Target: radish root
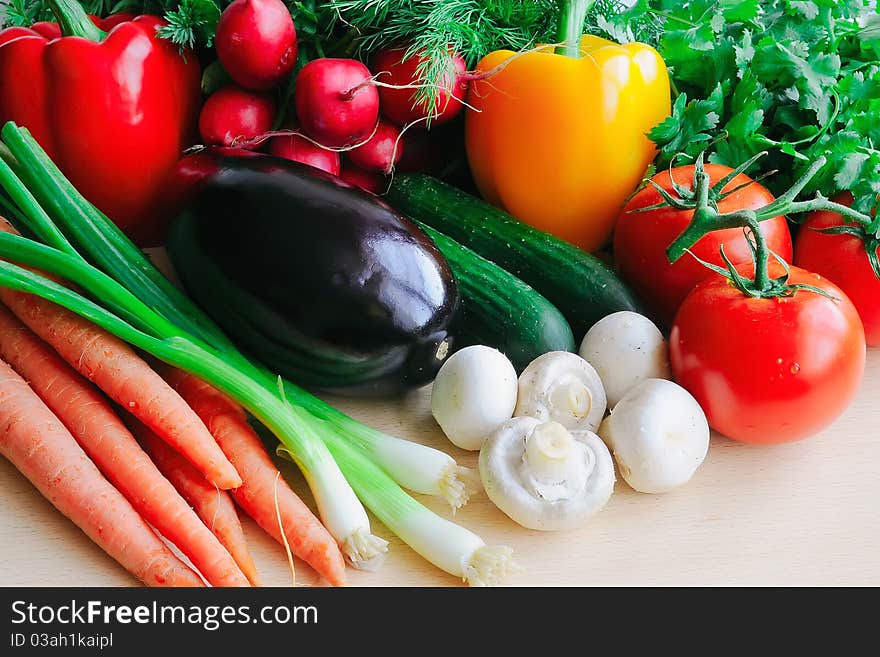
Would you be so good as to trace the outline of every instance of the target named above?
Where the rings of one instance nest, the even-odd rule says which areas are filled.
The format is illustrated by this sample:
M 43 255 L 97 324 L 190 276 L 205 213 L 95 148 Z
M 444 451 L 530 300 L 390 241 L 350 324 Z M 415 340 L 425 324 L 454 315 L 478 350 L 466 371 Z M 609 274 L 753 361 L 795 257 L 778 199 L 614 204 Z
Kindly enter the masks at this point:
M 273 488 L 274 504 L 280 533 L 286 553 L 291 574 L 291 585 L 294 589 L 297 585 L 296 580 L 296 571 L 292 553 L 285 531 L 284 531 L 278 498 L 278 483 L 281 476 L 280 470 L 276 474 Z
M 370 135 L 358 142 L 344 147 L 329 147 L 313 139 L 300 130 L 282 129 L 266 132 L 249 139 L 234 139 L 231 146 L 240 148 L 253 147 L 259 146 L 268 139 L 276 137 L 293 136 L 298 136 L 323 149 L 334 152 L 344 152 L 352 150 L 369 142 L 375 134 L 378 128 L 378 121 Z M 207 147 L 202 146 L 196 149 L 200 150 Z

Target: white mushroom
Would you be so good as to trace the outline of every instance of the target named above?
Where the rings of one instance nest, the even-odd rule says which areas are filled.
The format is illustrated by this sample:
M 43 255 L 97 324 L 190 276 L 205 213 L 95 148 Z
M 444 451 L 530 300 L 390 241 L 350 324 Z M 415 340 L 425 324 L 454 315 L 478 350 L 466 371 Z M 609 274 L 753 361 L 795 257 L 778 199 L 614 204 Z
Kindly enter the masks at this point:
M 507 357 L 495 349 L 485 346 L 475 345 L 464 348 L 452 355 L 443 365 L 437 375 L 433 387 L 431 403 L 432 414 L 450 441 L 462 449 L 479 450 L 486 437 L 512 416 L 517 396 L 517 378 L 515 369 Z
M 613 408 L 630 389 L 640 382 L 649 378 L 666 379 L 670 378 L 667 343 L 659 329 L 647 317 L 631 311 L 620 311 L 604 317 L 588 331 L 582 342 L 579 354 L 596 369 L 602 381 L 606 394 L 609 408 Z
M 599 434 L 613 452 L 622 476 L 635 490 L 647 493 L 665 492 L 688 482 L 706 457 L 709 446 L 710 432 L 706 417 L 698 403 L 684 388 L 670 381 L 658 379 L 649 379 L 638 384 L 623 397 L 600 427 Z
M 544 422 L 552 421 L 560 423 L 569 430 L 581 430 L 596 431 L 605 413 L 606 407 L 606 395 L 600 378 L 594 367 L 576 354 L 556 350 L 543 355 L 531 362 L 519 377 L 518 390 L 518 399 L 514 415 L 534 417 Z
M 615 480 L 613 462 L 608 449 L 598 436 L 588 431 L 570 432 L 559 423 L 541 421 L 528 417 L 517 417 L 507 422 L 485 441 L 480 453 L 479 466 L 484 487 L 489 497 L 505 514 L 524 527 L 540 530 L 562 530 L 576 528 L 604 507 L 612 494 Z

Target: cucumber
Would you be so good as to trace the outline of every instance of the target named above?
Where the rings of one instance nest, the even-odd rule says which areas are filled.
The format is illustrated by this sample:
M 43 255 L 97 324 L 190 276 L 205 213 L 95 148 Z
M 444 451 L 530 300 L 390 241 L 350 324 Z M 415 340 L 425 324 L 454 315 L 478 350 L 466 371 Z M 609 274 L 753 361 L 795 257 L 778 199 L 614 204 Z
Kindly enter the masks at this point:
M 519 373 L 539 355 L 554 351 L 575 351 L 575 343 L 571 328 L 559 310 L 531 287 L 510 273 L 448 237 L 424 224 L 416 223 L 428 234 L 447 261 L 457 282 L 460 298 L 459 307 L 450 329 L 456 348 L 479 343 L 496 348 L 507 356 Z
M 536 290 L 557 307 L 567 319 L 576 336 L 582 337 L 593 324 L 606 315 L 622 310 L 641 311 L 634 295 L 609 267 L 595 257 L 560 239 L 531 227 L 503 211 L 452 186 L 422 174 L 396 175 L 385 199 L 402 213 L 441 232 L 513 274 Z

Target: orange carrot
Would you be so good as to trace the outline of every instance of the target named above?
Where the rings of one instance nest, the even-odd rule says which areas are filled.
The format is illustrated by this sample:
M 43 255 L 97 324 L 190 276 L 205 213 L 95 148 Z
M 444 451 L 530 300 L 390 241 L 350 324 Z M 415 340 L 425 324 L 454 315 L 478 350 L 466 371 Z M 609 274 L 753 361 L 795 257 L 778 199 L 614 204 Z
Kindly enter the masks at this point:
M 150 586 L 203 586 L 202 580 L 171 552 L 122 495 L 103 476 L 64 426 L 45 405 L 22 378 L 0 359 L 0 452 L 63 514 L 70 519 L 99 546 L 135 576 Z
M 232 555 L 241 570 L 255 586 L 259 584 L 256 566 L 250 554 L 241 524 L 234 505 L 228 493 L 217 488 L 208 482 L 193 466 L 158 437 L 153 431 L 135 419 L 130 419 L 129 425 L 145 450 L 157 467 L 191 506 L 203 523 L 203 527 L 210 530 Z
M 224 452 L 243 477 L 243 485 L 230 492 L 234 499 L 265 531 L 283 545 L 285 536 L 292 552 L 311 566 L 332 585 L 340 586 L 345 584 L 345 564 L 337 543 L 311 511 L 282 478 L 257 435 L 248 423 L 244 410 L 229 398 L 196 377 L 165 365 L 158 370 L 202 419 Z M 278 520 L 279 511 L 284 532 L 282 536 Z M 274 506 L 277 486 L 278 509 Z
M 47 345 L 16 319 L 6 307 L 0 304 L 0 357 L 29 382 L 32 389 L 62 422 L 96 465 L 141 515 L 188 557 L 209 583 L 215 586 L 247 586 L 247 580 L 225 548 L 203 524 L 167 479 L 159 472 L 102 395 L 70 367 Z
M 109 397 L 148 426 L 185 457 L 214 484 L 224 489 L 235 488 L 241 484 L 241 478 L 198 417 L 172 389 L 125 343 L 73 313 L 41 298 L 0 287 L 0 299 L 19 319 L 48 344 L 75 369 L 105 392 Z

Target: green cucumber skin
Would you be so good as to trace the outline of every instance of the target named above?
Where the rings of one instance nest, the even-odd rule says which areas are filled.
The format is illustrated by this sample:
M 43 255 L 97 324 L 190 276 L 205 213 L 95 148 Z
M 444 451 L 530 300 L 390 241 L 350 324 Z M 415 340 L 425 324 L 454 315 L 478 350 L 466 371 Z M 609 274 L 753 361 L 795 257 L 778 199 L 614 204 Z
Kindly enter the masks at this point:
M 572 330 L 560 311 L 538 292 L 510 273 L 448 237 L 424 224 L 417 223 L 429 236 L 446 259 L 458 284 L 460 304 L 451 328 L 457 348 L 475 344 L 482 344 L 496 348 L 507 356 L 519 373 L 537 357 L 552 351 L 575 351 L 575 344 Z
M 641 311 L 636 297 L 607 265 L 588 253 L 551 235 L 533 228 L 501 210 L 452 186 L 422 174 L 397 175 L 385 199 L 404 214 L 443 233 L 518 277 L 545 297 L 559 309 L 569 322 L 576 336 L 583 336 L 592 325 L 605 316 L 621 310 Z

